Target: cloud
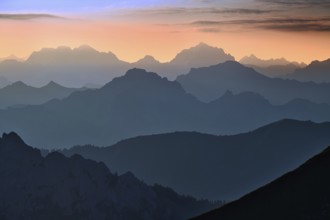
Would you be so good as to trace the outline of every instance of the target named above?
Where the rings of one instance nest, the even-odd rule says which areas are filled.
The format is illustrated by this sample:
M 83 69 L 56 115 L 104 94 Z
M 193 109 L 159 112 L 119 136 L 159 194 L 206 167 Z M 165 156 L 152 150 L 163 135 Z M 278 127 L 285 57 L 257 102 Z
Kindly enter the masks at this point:
M 166 7 L 162 8 L 140 9 L 133 11 L 133 14 L 146 15 L 162 15 L 183 14 L 249 14 L 265 14 L 277 11 L 279 10 L 264 10 L 260 9 L 238 8 L 228 8 L 206 7 L 198 7 L 194 8 L 178 7 Z
M 286 6 L 306 7 L 330 7 L 330 0 L 289 0 L 256 0 L 257 2 L 261 2 L 274 4 Z
M 38 19 L 47 18 L 54 19 L 58 19 L 63 18 L 58 16 L 49 14 L 0 14 L 0 20 L 27 20 Z
M 310 32 L 308 31 L 317 32 L 330 32 L 330 17 L 321 17 L 319 18 L 272 18 L 259 20 L 257 19 L 249 19 L 229 20 L 221 21 L 207 20 L 197 21 L 187 24 L 191 26 L 198 27 L 200 31 L 207 32 L 216 32 L 222 30 L 226 27 L 231 27 L 235 26 L 241 28 L 241 27 L 257 29 L 272 30 L 288 32 Z

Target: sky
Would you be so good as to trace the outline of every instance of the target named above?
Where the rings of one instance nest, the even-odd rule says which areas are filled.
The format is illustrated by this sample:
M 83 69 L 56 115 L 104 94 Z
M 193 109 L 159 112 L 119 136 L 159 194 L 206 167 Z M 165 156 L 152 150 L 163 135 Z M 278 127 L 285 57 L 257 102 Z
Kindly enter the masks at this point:
M 25 58 L 33 51 L 39 50 L 44 47 L 55 47 L 63 45 L 73 47 L 87 44 L 100 51 L 110 51 L 114 53 L 121 59 L 132 62 L 137 60 L 148 54 L 163 62 L 171 60 L 178 52 L 202 42 L 222 48 L 228 53 L 232 54 L 238 60 L 244 56 L 252 54 L 264 59 L 285 57 L 289 60 L 308 63 L 314 60 L 324 60 L 330 58 L 330 0 L 203 0 L 127 0 L 121 1 L 104 0 L 0 0 L 0 57 L 5 57 L 12 54 Z

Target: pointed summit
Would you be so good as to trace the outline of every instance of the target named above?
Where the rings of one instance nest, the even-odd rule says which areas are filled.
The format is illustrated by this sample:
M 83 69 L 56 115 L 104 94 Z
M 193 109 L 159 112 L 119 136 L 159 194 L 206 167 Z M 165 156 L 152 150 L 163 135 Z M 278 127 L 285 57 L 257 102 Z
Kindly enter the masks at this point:
M 231 60 L 235 60 L 235 58 L 229 54 L 226 54 L 223 49 L 215 47 L 210 46 L 204 43 L 199 43 L 199 44 L 195 46 L 188 49 L 186 49 L 179 53 L 171 62 L 171 64 L 184 66 L 195 67 L 201 67 L 213 65 L 227 61 Z
M 148 72 L 144 69 L 136 68 L 134 68 L 127 71 L 124 77 L 126 78 L 133 79 L 139 79 L 137 80 L 151 78 L 157 79 L 161 79 L 161 77 L 155 73 L 151 72 Z
M 18 89 L 27 87 L 29 86 L 24 83 L 25 82 L 20 81 L 16 81 L 18 82 L 15 82 L 8 86 L 8 87 Z
M 150 55 L 146 55 L 145 57 L 141 59 L 134 63 L 132 64 L 135 65 L 137 67 L 144 67 L 144 68 L 149 66 L 156 65 L 160 64 L 160 62 L 154 58 L 154 57 Z
M 51 81 L 46 85 L 41 88 L 63 88 L 63 86 L 53 81 Z
M 95 51 L 97 50 L 92 47 L 88 45 L 80 45 L 79 47 L 75 48 L 74 49 L 74 50 L 81 51 L 85 51 L 88 52 L 86 51 L 90 52 Z
M 9 132 L 11 133 L 6 134 L 8 133 L 3 133 L 3 135 L 1 139 L 0 140 L 0 144 L 3 145 L 13 145 L 22 146 L 26 146 L 25 142 L 23 141 L 19 135 L 14 132 Z

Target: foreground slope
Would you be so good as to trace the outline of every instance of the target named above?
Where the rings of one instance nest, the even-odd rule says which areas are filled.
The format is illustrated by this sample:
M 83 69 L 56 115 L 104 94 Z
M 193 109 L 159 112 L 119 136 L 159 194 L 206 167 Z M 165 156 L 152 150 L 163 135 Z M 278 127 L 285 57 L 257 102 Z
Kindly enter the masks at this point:
M 330 146 L 325 151 L 309 160 L 297 169 L 285 175 L 265 186 L 249 194 L 234 202 L 230 203 L 219 209 L 210 212 L 193 219 L 198 220 L 236 220 L 249 219 L 262 220 L 266 219 L 271 220 L 305 220 L 309 219 L 318 220 L 325 220 L 330 219 L 330 178 L 329 174 L 330 170 Z
M 0 140 L 0 219 L 6 220 L 27 219 L 39 220 L 43 219 L 54 220 L 62 219 L 67 220 L 84 219 L 88 220 L 103 219 L 127 220 L 132 219 L 158 219 L 181 219 L 185 219 L 211 208 L 211 204 L 205 201 L 197 201 L 189 197 L 180 196 L 170 189 L 159 186 L 150 187 L 137 179 L 130 172 L 119 176 L 111 173 L 104 164 L 85 159 L 77 155 L 67 158 L 59 153 L 52 153 L 43 158 L 39 151 L 28 146 L 14 133 L 4 134 Z
M 160 183 L 170 187 L 181 193 L 192 195 L 196 197 L 217 200 L 223 199 L 229 201 L 237 198 L 263 185 L 294 168 L 330 144 L 330 123 L 323 123 L 319 124 L 308 122 L 289 120 L 284 120 L 265 126 L 249 133 L 230 136 L 218 136 L 189 132 L 185 132 L 139 137 L 126 140 L 109 147 L 101 148 L 90 146 L 75 147 L 61 152 L 68 156 L 79 154 L 87 158 L 103 162 L 113 170 L 122 173 L 130 171 L 148 183 Z

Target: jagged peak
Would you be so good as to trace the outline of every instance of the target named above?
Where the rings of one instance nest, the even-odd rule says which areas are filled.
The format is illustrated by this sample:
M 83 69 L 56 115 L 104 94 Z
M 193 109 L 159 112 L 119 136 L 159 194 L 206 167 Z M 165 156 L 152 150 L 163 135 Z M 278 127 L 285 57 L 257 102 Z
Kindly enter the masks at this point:
M 80 47 L 74 48 L 74 50 L 87 51 L 95 51 L 97 50 L 92 47 L 88 45 L 85 44 L 83 45 L 78 46 Z
M 161 77 L 157 74 L 153 72 L 148 72 L 144 69 L 137 68 L 133 68 L 133 69 L 128 70 L 124 76 L 124 77 L 135 78 L 147 78 L 151 77 L 153 78 L 157 78 L 161 79 Z
M 17 81 L 8 86 L 13 87 L 19 88 L 22 87 L 27 87 L 28 85 L 21 81 Z
M 11 133 L 3 133 L 1 140 L 1 143 L 8 144 L 22 145 L 26 145 L 25 143 L 18 134 L 14 132 L 9 132 Z
M 55 88 L 64 87 L 59 84 L 53 81 L 50 81 L 49 83 L 42 87 L 43 88 Z
M 137 63 L 135 64 L 144 63 L 160 63 L 159 61 L 154 58 L 154 57 L 150 55 L 148 55 L 144 56 L 142 59 L 140 59 L 134 63 Z

